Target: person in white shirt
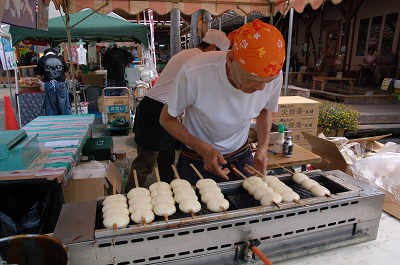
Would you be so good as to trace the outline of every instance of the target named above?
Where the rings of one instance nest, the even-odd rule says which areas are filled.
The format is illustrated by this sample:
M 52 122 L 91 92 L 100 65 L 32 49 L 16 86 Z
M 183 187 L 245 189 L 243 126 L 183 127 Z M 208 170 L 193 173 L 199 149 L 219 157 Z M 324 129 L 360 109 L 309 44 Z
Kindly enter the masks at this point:
M 152 172 L 155 162 L 158 162 L 161 179 L 168 182 L 172 180 L 174 176 L 171 167 L 175 160 L 175 154 L 176 140 L 172 137 L 163 129 L 159 123 L 160 114 L 163 107 L 168 101 L 168 93 L 173 84 L 178 73 L 184 63 L 191 58 L 196 56 L 203 52 L 219 50 L 228 50 L 230 44 L 229 40 L 224 32 L 218 30 L 210 29 L 206 34 L 202 41 L 197 48 L 182 51 L 171 58 L 155 84 L 137 107 L 134 124 L 135 140 L 136 141 L 138 154 L 132 164 L 132 169 L 136 169 L 139 181 L 141 185 L 146 184 L 146 177 Z M 132 177 L 127 185 L 129 188 L 133 187 Z
M 236 30 L 233 37 L 232 51 L 224 52 L 210 52 L 199 55 L 186 62 L 177 76 L 175 85 L 170 89 L 168 104 L 162 110 L 160 122 L 167 132 L 185 145 L 178 162 L 178 170 L 182 177 L 194 184 L 198 179 L 190 166 L 191 162 L 207 177 L 220 181 L 241 178 L 230 173 L 233 165 L 245 174 L 245 164 L 253 164 L 260 172 L 265 172 L 267 167 L 268 136 L 272 123 L 272 113 L 277 112 L 279 95 L 282 85 L 282 68 L 285 58 L 285 43 L 282 34 L 273 26 L 256 19 Z M 258 137 L 258 148 L 253 159 L 247 140 L 250 125 L 252 118 L 256 118 L 256 129 Z M 183 124 L 178 121 L 183 114 Z

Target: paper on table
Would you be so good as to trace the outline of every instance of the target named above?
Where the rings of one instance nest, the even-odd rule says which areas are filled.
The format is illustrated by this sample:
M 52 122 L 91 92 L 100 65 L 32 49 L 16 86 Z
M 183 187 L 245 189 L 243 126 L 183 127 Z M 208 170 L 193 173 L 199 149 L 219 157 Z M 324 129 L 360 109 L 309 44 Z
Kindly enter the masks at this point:
M 63 140 L 59 141 L 55 141 L 47 142 L 45 143 L 45 147 L 48 148 L 62 147 L 75 146 L 79 145 L 79 140 Z

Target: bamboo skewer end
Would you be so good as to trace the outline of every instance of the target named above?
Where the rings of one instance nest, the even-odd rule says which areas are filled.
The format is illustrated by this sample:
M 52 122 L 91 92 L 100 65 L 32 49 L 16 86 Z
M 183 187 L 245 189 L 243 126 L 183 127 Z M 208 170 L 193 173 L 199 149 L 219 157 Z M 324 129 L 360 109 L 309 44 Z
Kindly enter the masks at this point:
M 203 175 L 199 172 L 197 168 L 191 163 L 190 164 L 190 165 L 192 168 L 196 173 L 200 179 L 204 179 Z

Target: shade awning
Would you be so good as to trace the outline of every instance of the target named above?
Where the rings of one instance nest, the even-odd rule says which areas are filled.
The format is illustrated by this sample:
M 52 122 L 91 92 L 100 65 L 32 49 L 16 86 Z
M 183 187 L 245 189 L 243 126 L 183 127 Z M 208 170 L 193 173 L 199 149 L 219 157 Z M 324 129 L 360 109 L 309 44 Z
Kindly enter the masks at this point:
M 148 28 L 144 25 L 136 24 L 106 15 L 96 13 L 92 14 L 93 10 L 87 9 L 70 15 L 71 25 L 75 25 L 78 21 L 83 21 L 71 30 L 72 39 L 78 39 L 100 41 L 124 41 L 135 40 L 148 46 Z M 11 26 L 10 31 L 14 44 L 26 39 L 43 40 L 48 40 L 58 42 L 67 41 L 67 36 L 65 24 L 63 17 L 57 17 L 55 18 L 49 19 L 48 31 L 23 28 L 19 27 Z
M 306 5 L 311 5 L 313 9 L 317 9 L 325 2 L 330 1 L 328 0 L 244 0 L 150 0 L 146 1 L 134 0 L 99 0 L 95 1 L 91 0 L 63 0 L 68 1 L 72 13 L 88 7 L 96 9 L 108 2 L 107 6 L 103 8 L 100 12 L 105 13 L 122 10 L 131 14 L 137 14 L 147 9 L 151 9 L 161 15 L 169 13 L 172 9 L 176 8 L 180 9 L 182 13 L 190 15 L 200 9 L 206 10 L 214 15 L 220 15 L 227 11 L 232 10 L 239 14 L 244 15 L 253 12 L 259 12 L 268 17 L 273 12 L 274 14 L 278 12 L 282 13 L 286 13 L 290 7 L 294 7 L 297 12 L 302 13 Z M 340 3 L 342 0 L 329 0 L 336 4 Z

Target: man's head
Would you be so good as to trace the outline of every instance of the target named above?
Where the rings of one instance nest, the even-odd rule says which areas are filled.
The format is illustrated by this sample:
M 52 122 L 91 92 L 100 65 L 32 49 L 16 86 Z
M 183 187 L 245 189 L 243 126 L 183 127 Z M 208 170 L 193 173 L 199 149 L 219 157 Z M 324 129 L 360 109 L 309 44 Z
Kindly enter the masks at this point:
M 285 58 L 285 41 L 280 31 L 273 26 L 265 23 L 259 20 L 254 21 L 246 24 L 233 32 L 230 37 L 232 44 L 232 51 L 228 54 L 227 63 L 227 72 L 230 82 L 237 88 L 246 93 L 250 93 L 264 89 L 266 83 L 270 82 L 278 76 L 282 68 Z
M 224 51 L 229 49 L 230 44 L 229 40 L 224 32 L 223 32 L 219 30 L 211 29 L 206 32 L 206 33 L 202 41 L 198 46 L 198 48 L 204 51 L 211 51 L 220 50 Z

